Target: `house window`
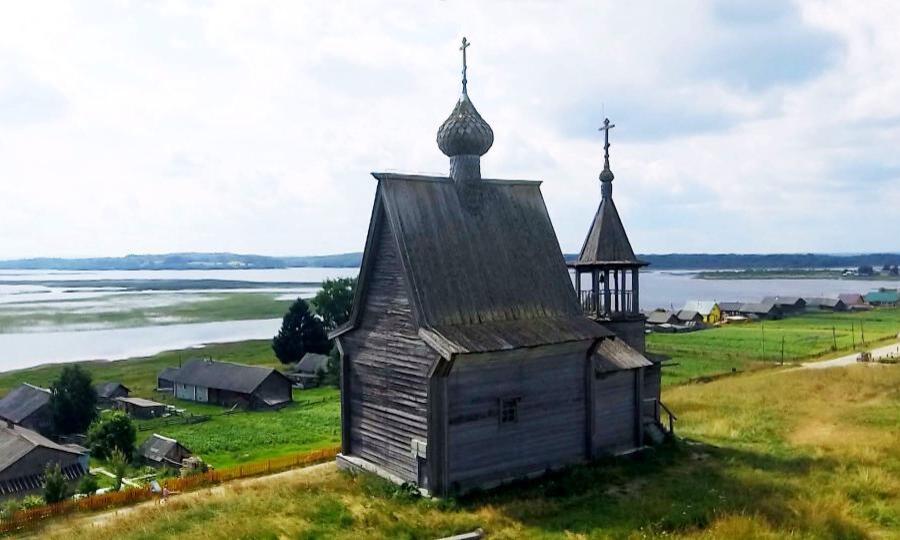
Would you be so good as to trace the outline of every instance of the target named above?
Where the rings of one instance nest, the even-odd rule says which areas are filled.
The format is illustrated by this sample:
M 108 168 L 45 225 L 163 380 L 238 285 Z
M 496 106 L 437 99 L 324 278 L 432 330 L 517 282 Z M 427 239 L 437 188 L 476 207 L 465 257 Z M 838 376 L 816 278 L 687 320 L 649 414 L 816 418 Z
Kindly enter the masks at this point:
M 518 420 L 518 403 L 521 398 L 508 398 L 500 400 L 500 424 L 507 424 L 516 423 Z

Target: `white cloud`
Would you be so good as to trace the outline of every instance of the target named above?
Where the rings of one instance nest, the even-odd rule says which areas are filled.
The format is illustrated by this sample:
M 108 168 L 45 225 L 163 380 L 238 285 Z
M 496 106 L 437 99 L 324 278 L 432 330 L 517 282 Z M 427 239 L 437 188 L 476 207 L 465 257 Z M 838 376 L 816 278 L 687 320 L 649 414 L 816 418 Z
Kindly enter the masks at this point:
M 489 177 L 539 177 L 564 250 L 577 250 L 598 201 L 602 143 L 596 129 L 605 111 L 618 125 L 612 136 L 616 199 L 636 249 L 641 252 L 898 250 L 896 220 L 900 164 L 895 152 L 900 135 L 900 39 L 891 24 L 900 14 L 894 4 L 804 2 L 796 5 L 723 11 L 722 5 L 698 1 L 663 8 L 659 4 L 412 2 L 404 5 L 288 2 L 168 2 L 15 4 L 0 22 L 0 258 L 43 255 L 96 255 L 193 250 L 297 255 L 361 250 L 375 185 L 368 172 L 385 169 L 444 172 L 448 165 L 434 143 L 434 132 L 453 106 L 459 87 L 458 39 L 465 33 L 471 39 L 469 80 L 472 99 L 495 130 L 496 141 L 482 168 Z M 855 222 L 862 216 L 882 225 L 860 235 Z

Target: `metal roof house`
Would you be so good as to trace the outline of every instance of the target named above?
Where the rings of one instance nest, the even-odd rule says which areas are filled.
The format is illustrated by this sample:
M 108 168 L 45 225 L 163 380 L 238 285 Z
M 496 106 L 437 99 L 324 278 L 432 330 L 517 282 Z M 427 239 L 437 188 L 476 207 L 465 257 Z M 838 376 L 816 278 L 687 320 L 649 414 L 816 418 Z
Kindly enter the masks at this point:
M 895 289 L 880 288 L 876 291 L 869 292 L 863 297 L 868 304 L 875 306 L 896 306 L 900 301 L 900 292 Z
M 162 466 L 182 467 L 182 460 L 192 455 L 191 451 L 174 439 L 154 433 L 154 434 L 142 443 L 137 452 L 141 458 L 153 465 Z
M 51 395 L 50 390 L 32 385 L 27 383 L 23 383 L 12 390 L 0 400 L 0 420 L 4 420 L 41 433 L 49 433 L 51 428 L 49 402 Z
M 174 396 L 180 399 L 220 405 L 230 407 L 237 406 L 242 408 L 257 409 L 276 408 L 289 404 L 292 400 L 292 383 L 284 374 L 272 368 L 253 366 L 203 359 L 193 359 L 178 369 L 166 368 L 165 375 L 172 382 Z
M 167 407 L 165 404 L 138 397 L 118 397 L 110 400 L 115 408 L 125 412 L 131 417 L 139 419 L 145 419 L 161 417 L 166 413 Z
M 60 445 L 29 429 L 9 423 L 0 426 L 0 498 L 19 496 L 40 490 L 44 483 L 44 472 L 47 464 L 58 463 L 64 476 L 70 481 L 74 481 L 88 472 L 88 454 L 83 448 L 72 445 Z
M 724 316 L 729 316 L 740 315 L 740 310 L 744 303 L 740 302 L 717 302 L 720 310 Z
M 341 354 L 342 451 L 337 460 L 340 467 L 369 470 L 396 482 L 409 482 L 438 496 L 487 486 L 607 454 L 629 452 L 644 446 L 644 426 L 655 421 L 643 413 L 642 375 L 651 362 L 612 332 L 585 316 L 574 290 L 537 181 L 485 179 L 481 175 L 480 158 L 493 144 L 493 132 L 469 99 L 464 75 L 462 96 L 436 136 L 439 148 L 450 158 L 450 176 L 373 173 L 378 185 L 350 321 L 332 333 Z
M 651 325 L 668 324 L 673 324 L 678 322 L 678 318 L 674 312 L 666 310 L 657 310 L 650 313 L 647 317 L 646 322 Z

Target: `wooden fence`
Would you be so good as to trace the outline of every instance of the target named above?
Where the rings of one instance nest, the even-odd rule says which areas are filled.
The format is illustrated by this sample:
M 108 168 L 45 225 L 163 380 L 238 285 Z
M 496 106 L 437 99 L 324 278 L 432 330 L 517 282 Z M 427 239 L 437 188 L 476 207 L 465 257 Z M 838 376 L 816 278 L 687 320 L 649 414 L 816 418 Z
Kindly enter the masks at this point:
M 236 479 L 263 475 L 324 462 L 334 459 L 340 449 L 338 446 L 324 449 L 244 464 L 183 477 L 166 479 L 162 483 L 169 491 L 182 492 L 201 488 Z M 71 499 L 58 503 L 15 512 L 7 518 L 0 520 L 0 535 L 21 530 L 35 525 L 46 519 L 78 512 L 90 512 L 124 506 L 159 498 L 160 494 L 152 492 L 149 487 L 127 489 L 120 491 L 86 497 L 78 500 Z

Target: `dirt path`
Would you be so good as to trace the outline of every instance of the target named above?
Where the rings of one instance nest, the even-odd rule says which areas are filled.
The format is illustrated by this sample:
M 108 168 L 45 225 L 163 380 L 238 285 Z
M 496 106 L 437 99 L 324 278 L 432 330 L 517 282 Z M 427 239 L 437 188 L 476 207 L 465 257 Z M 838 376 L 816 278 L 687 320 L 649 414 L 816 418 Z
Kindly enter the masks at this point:
M 231 481 L 212 487 L 180 494 L 171 495 L 170 499 L 185 502 L 201 500 L 207 501 L 211 498 L 224 493 L 228 490 L 264 483 L 275 483 L 306 478 L 310 478 L 327 473 L 335 467 L 334 461 L 268 475 Z M 26 538 L 42 538 L 52 533 L 77 527 L 101 527 L 119 518 L 147 508 L 158 507 L 168 504 L 159 500 L 153 500 L 133 505 L 93 514 L 83 515 L 75 514 L 50 523 Z
M 856 363 L 859 353 L 852 354 L 829 360 L 803 363 L 799 369 L 820 369 L 852 365 Z M 900 343 L 894 343 L 889 345 L 884 346 L 871 350 L 874 359 L 892 356 L 900 357 Z

